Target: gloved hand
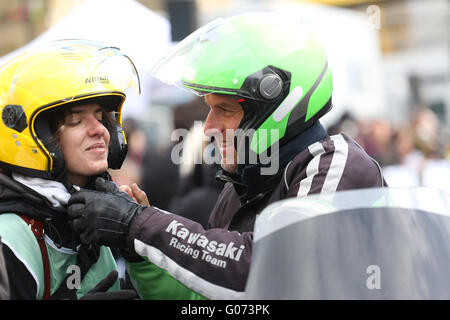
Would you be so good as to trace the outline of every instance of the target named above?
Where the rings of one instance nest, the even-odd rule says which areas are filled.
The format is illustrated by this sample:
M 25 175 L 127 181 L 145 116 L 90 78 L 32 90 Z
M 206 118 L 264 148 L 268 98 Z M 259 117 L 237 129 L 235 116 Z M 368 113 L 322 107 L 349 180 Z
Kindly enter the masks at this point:
M 133 290 L 129 289 L 123 290 L 125 289 L 107 292 L 115 283 L 118 277 L 118 271 L 112 271 L 93 288 L 78 300 L 135 300 L 139 299 L 138 294 Z M 62 282 L 60 286 L 52 296 L 50 296 L 49 300 L 77 300 L 76 289 L 68 289 L 67 284 L 66 286 L 67 276 Z
M 101 191 L 119 196 L 125 199 L 136 202 L 136 201 L 125 192 L 120 190 L 118 186 L 112 181 L 108 181 L 100 177 L 97 177 L 95 181 L 95 188 L 97 191 Z
M 126 239 L 131 221 L 147 207 L 139 205 L 135 202 L 124 192 L 120 191 L 114 183 L 106 181 L 100 177 L 95 180 L 96 191 L 88 190 L 82 190 L 77 192 L 72 195 L 68 202 L 68 216 L 74 231 L 79 235 L 81 243 L 86 244 L 94 243 L 96 244 L 123 248 L 127 247 Z
M 107 292 L 108 289 L 113 286 L 116 281 L 118 277 L 118 271 L 112 271 L 92 289 L 79 299 L 82 300 L 134 300 L 139 299 L 135 291 L 127 289 L 128 290 L 120 290 Z

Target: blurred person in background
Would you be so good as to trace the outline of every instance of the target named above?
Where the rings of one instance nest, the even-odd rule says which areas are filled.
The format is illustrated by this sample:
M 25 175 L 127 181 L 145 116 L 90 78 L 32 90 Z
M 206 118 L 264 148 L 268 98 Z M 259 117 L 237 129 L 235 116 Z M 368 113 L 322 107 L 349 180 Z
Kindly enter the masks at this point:
M 386 179 L 390 186 L 426 186 L 439 188 L 450 193 L 450 161 L 445 158 L 445 141 L 441 140 L 441 131 L 438 118 L 429 108 L 422 107 L 412 114 L 410 124 L 403 125 L 394 136 L 393 142 L 395 142 L 398 159 L 398 164 L 391 165 L 384 167 L 384 171 Z
M 169 211 L 200 223 L 207 230 L 209 216 L 223 187 L 223 182 L 216 179 L 216 174 L 220 169 L 220 165 L 215 163 L 209 164 L 205 163 L 204 156 L 209 157 L 206 161 L 214 157 L 214 153 L 219 151 L 215 148 L 211 148 L 211 141 L 204 139 L 204 124 L 196 121 L 183 141 L 183 152 L 179 169 L 180 180 L 176 193 L 171 200 Z
M 142 159 L 145 153 L 147 145 L 147 138 L 144 131 L 139 126 L 136 120 L 130 118 L 123 121 L 123 129 L 127 143 L 127 151 L 126 156 L 120 168 L 116 170 L 109 169 L 108 172 L 110 174 L 112 181 L 119 186 L 120 186 L 123 191 L 134 189 L 136 190 L 137 185 L 141 183 L 141 177 Z M 120 279 L 124 282 L 124 286 L 130 286 L 128 274 L 122 258 L 119 249 L 115 248 L 110 248 L 115 259 L 118 269 Z
M 414 130 L 411 125 L 406 124 L 397 129 L 392 138 L 396 152 L 396 162 L 383 167 L 384 177 L 391 187 L 399 187 L 420 186 L 420 181 L 418 171 L 421 165 L 422 159 L 422 154 L 415 149 L 414 140 Z
M 0 127 L 0 231 L 3 253 L 5 257 L 11 299 L 125 299 L 136 296 L 135 291 L 121 291 L 116 265 L 109 247 L 94 245 L 88 246 L 82 245 L 71 229 L 67 218 L 67 202 L 71 193 L 81 188 L 94 189 L 95 177 L 102 177 L 108 180 L 107 167 L 119 168 L 127 151 L 120 122 L 121 108 L 125 98 L 124 87 L 116 82 L 116 66 L 130 72 L 119 76 L 138 86 L 137 74 L 132 63 L 120 50 L 96 42 L 77 40 L 55 41 L 44 47 L 29 50 L 13 59 L 0 69 L 0 109 L 2 116 Z
M 350 112 L 346 111 L 341 116 L 336 122 L 330 125 L 327 129 L 327 134 L 331 136 L 337 134 L 342 133 L 346 134 L 354 139 L 358 139 L 360 135 L 360 125 L 358 120 Z
M 108 170 L 113 180 L 118 186 L 125 185 L 130 186 L 134 184 L 140 185 L 141 181 L 142 161 L 147 148 L 147 138 L 145 133 L 134 119 L 126 119 L 123 123 L 123 127 L 125 134 L 128 147 L 127 155 L 120 169 L 118 170 Z
M 415 147 L 422 157 L 417 169 L 419 177 L 420 185 L 434 187 L 444 190 L 450 193 L 450 161 L 445 158 L 445 141 L 441 141 L 442 136 L 439 121 L 435 113 L 426 107 L 424 107 L 419 109 L 413 118 L 413 126 L 415 134 L 414 139 Z M 413 155 L 406 157 L 409 158 Z
M 181 42 L 161 60 L 151 73 L 157 78 L 190 90 L 204 97 L 210 109 L 205 125 L 205 133 L 215 139 L 220 151 L 222 169 L 218 177 L 226 183 L 211 214 L 206 231 L 199 223 L 175 214 L 169 214 L 153 206 L 148 207 L 135 203 L 109 183 L 101 182 L 97 191 L 83 190 L 72 195 L 68 205 L 74 229 L 84 242 L 117 246 L 128 252 L 127 263 L 132 278 L 141 297 L 151 299 L 237 299 L 244 294 L 251 259 L 254 223 L 257 215 L 270 204 L 282 199 L 307 196 L 313 194 L 329 194 L 342 190 L 385 186 L 381 168 L 354 140 L 343 134 L 328 136 L 319 119 L 332 107 L 332 75 L 323 46 L 309 28 L 298 21 L 279 14 L 278 13 L 248 13 L 214 21 L 198 30 Z M 150 181 L 157 186 L 160 181 Z
M 442 145 L 440 139 L 440 128 L 439 121 L 436 115 L 429 108 L 425 107 L 421 107 L 413 116 L 412 125 L 415 133 L 414 140 L 415 146 L 418 151 L 422 153 L 423 157 L 427 159 L 433 159 L 442 158 L 444 154 L 443 153 Z
M 397 162 L 397 156 L 394 143 L 392 138 L 394 134 L 394 130 L 392 125 L 387 119 L 374 119 L 372 120 L 364 121 L 361 127 L 366 128 L 363 132 L 362 138 L 364 141 L 366 147 L 366 151 L 383 167 Z
M 341 133 L 345 133 L 363 147 L 366 152 L 372 157 L 382 166 L 383 166 L 397 162 L 395 148 L 392 140 L 393 130 L 392 126 L 388 121 L 380 119 L 362 120 L 358 119 L 348 111 L 343 113 L 341 117 L 327 128 L 327 133 L 330 135 Z
M 180 173 L 180 169 L 178 164 L 172 160 L 172 148 L 179 143 L 183 143 L 182 137 L 176 141 L 167 141 L 165 145 L 163 144 L 156 148 L 147 150 L 143 158 L 141 168 L 141 189 L 147 194 L 152 194 L 151 201 L 153 205 L 164 210 L 168 210 L 172 199 L 179 189 Z M 183 130 L 186 132 L 192 127 L 195 121 L 201 121 L 205 119 L 207 114 L 207 107 L 202 98 L 195 98 L 190 101 L 174 106 L 173 117 L 173 126 L 174 130 Z M 158 180 L 158 185 L 153 182 Z

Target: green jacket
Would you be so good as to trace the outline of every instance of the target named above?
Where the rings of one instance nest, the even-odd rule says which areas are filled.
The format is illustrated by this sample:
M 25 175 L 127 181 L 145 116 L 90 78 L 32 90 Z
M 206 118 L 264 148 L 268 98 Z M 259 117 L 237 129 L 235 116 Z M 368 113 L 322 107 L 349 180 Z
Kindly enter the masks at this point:
M 126 267 L 132 284 L 138 293 L 141 299 L 150 300 L 206 300 L 206 298 L 190 289 L 174 278 L 165 270 L 156 266 L 143 256 L 143 260 L 136 262 L 126 262 Z
M 0 232 L 9 280 L 10 289 L 12 294 L 10 299 L 42 299 L 44 288 L 44 272 L 41 252 L 36 239 L 29 227 L 22 218 L 15 214 L 0 214 Z M 55 244 L 48 236 L 44 236 L 46 246 L 50 265 L 50 293 L 53 294 L 59 287 L 67 274 L 71 275 L 67 280 L 70 286 L 77 286 L 79 279 L 77 274 L 76 265 L 77 253 L 71 249 L 62 247 L 58 248 Z M 116 263 L 109 248 L 101 246 L 98 260 L 89 270 L 76 291 L 79 298 L 92 288 L 107 275 L 112 271 L 117 269 Z M 114 286 L 109 290 L 120 290 L 120 285 L 117 280 Z M 31 290 L 23 290 L 23 288 L 28 288 Z M 33 279 L 32 284 L 28 279 Z

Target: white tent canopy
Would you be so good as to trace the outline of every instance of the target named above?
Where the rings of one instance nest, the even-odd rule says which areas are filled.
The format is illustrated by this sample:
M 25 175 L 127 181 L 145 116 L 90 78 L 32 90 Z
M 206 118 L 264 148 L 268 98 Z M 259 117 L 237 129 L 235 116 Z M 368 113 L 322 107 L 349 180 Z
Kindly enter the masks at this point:
M 100 41 L 119 48 L 133 60 L 141 77 L 142 93 L 140 97 L 133 92 L 127 92 L 127 101 L 124 110 L 124 117 L 138 118 L 145 105 L 149 100 L 147 87 L 150 80 L 147 76 L 149 70 L 169 48 L 171 44 L 170 25 L 169 21 L 134 0 L 86 0 L 71 13 L 56 24 L 26 45 L 0 58 L 0 66 L 18 54 L 30 48 L 50 41 L 62 39 L 83 39 Z

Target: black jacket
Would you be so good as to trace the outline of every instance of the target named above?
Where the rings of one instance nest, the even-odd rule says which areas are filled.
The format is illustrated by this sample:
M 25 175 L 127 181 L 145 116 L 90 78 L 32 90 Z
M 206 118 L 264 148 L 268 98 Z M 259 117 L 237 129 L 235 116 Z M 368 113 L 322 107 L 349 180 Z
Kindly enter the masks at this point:
M 7 270 L 3 254 L 3 246 L 1 242 L 1 236 L 0 239 L 0 300 L 8 300 L 10 297 L 9 288 L 9 284 Z
M 177 194 L 172 199 L 169 207 L 169 211 L 178 215 L 185 217 L 201 224 L 206 229 L 208 225 L 208 221 L 212 210 L 223 187 L 224 183 L 215 179 L 215 173 L 221 168 L 215 164 L 208 165 L 204 164 L 196 164 L 192 174 L 180 180 Z
M 280 149 L 279 168 L 275 175 L 263 176 L 257 174 L 259 168 L 254 166 L 246 166 L 239 177 L 220 175 L 227 181 L 211 214 L 207 231 L 201 225 L 183 217 L 165 212 L 153 207 L 146 209 L 132 221 L 128 238 L 130 246 L 134 246 L 136 252 L 167 271 L 186 286 L 210 299 L 236 299 L 241 297 L 245 289 L 251 258 L 254 222 L 257 216 L 268 204 L 291 197 L 303 197 L 310 194 L 327 193 L 343 190 L 385 186 L 379 165 L 366 154 L 364 150 L 351 139 L 344 135 L 326 136 L 323 128 L 318 123 Z
M 4 173 L 0 173 L 0 215 L 6 213 L 12 213 L 23 215 L 43 223 L 45 235 L 51 239 L 56 246 L 75 249 L 79 244 L 79 240 L 72 231 L 68 222 L 67 214 L 65 209 L 58 210 L 53 208 L 46 197 L 41 195 L 32 189 L 20 183 Z M 36 299 L 37 284 L 30 271 L 8 245 L 3 245 L 1 252 L 4 256 L 8 278 L 10 299 Z M 92 264 L 98 259 L 98 250 L 97 246 L 87 247 L 82 245 L 79 252 L 83 252 L 77 262 L 81 267 L 83 275 L 87 272 Z M 106 174 L 102 176 L 107 179 L 110 177 Z

